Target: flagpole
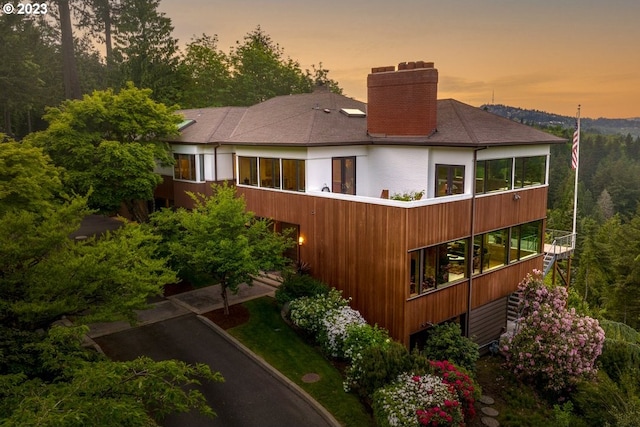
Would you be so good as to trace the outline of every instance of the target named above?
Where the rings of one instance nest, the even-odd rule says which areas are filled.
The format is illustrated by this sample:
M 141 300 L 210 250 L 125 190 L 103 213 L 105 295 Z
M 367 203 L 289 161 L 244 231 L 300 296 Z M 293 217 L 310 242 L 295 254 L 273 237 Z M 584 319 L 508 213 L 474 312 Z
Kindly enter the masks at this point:
M 580 136 L 580 105 L 578 105 L 576 129 L 574 135 L 572 145 L 572 165 L 575 170 L 574 199 L 573 216 L 572 241 L 572 249 L 575 249 L 576 241 L 577 210 L 578 204 L 578 186 L 579 164 Z

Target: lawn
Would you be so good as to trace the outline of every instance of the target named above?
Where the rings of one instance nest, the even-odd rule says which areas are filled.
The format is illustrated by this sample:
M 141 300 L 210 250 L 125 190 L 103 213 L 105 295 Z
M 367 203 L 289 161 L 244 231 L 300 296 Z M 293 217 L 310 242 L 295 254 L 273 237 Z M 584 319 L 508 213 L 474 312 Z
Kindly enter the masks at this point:
M 355 395 L 344 392 L 342 375 L 334 365 L 321 355 L 317 349 L 311 346 L 283 321 L 274 298 L 264 297 L 243 303 L 250 313 L 249 322 L 226 330 L 233 336 L 308 393 L 332 414 L 343 426 L 363 427 L 376 425 L 371 416 Z M 313 383 L 304 383 L 301 378 L 308 373 L 319 374 L 320 380 Z

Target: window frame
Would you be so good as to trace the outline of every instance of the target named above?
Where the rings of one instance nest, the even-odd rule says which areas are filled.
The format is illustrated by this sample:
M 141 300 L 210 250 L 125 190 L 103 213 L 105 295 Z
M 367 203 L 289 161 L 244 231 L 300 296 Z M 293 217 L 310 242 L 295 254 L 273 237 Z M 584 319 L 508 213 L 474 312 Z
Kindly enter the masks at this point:
M 173 179 L 179 181 L 200 182 L 197 166 L 198 166 L 197 154 L 173 153 L 174 162 Z M 186 162 L 187 168 L 183 167 Z
M 542 230 L 543 220 L 536 220 L 530 222 L 524 223 L 501 229 L 494 230 L 474 236 L 474 248 L 473 265 L 471 269 L 473 276 L 478 275 L 525 260 L 532 257 L 541 255 L 543 252 L 542 243 L 543 239 Z M 502 247 L 504 254 L 502 263 L 492 264 L 495 259 L 491 257 L 491 254 L 488 241 L 490 234 L 501 233 Z M 533 251 L 528 251 L 527 255 L 523 253 L 523 241 L 531 236 L 531 233 L 525 234 L 522 230 L 527 228 L 535 229 L 536 233 L 533 240 L 536 246 Z M 514 243 L 514 235 L 517 236 Z M 493 244 L 495 250 L 495 240 Z
M 243 185 L 258 187 L 259 176 L 258 173 L 258 156 L 237 156 L 238 160 L 238 179 L 237 177 L 238 184 Z M 243 177 L 241 176 L 246 172 L 245 168 L 248 166 L 249 167 L 247 176 Z M 248 165 L 243 165 L 243 162 L 248 162 Z
M 288 191 L 305 192 L 306 190 L 306 164 L 304 159 L 289 159 L 283 158 L 281 160 L 282 166 L 281 170 L 282 180 L 282 190 Z M 294 177 L 287 177 L 287 169 L 292 168 Z M 287 183 L 289 182 L 293 182 L 292 188 L 288 188 Z M 290 167 L 286 165 L 290 163 Z
M 542 185 L 546 185 L 546 177 L 547 155 L 540 155 L 538 156 L 516 157 L 514 167 L 514 173 L 513 188 L 516 189 Z M 530 179 L 527 185 L 527 178 L 531 177 L 530 171 L 533 170 L 538 169 L 539 178 L 539 182 L 535 182 Z M 542 160 L 542 165 L 535 165 L 535 162 Z
M 281 189 L 281 175 L 280 160 L 279 158 L 263 157 L 258 157 L 259 171 L 259 187 L 266 188 Z M 265 174 L 269 172 L 271 173 L 270 177 Z
M 346 156 L 342 157 L 332 157 L 332 192 L 337 193 L 353 195 L 356 195 L 356 156 Z M 349 162 L 353 165 L 352 172 L 348 173 L 348 169 L 351 169 Z
M 436 164 L 435 167 L 436 172 L 435 179 L 435 197 L 440 197 L 463 194 L 465 190 L 465 165 L 441 164 Z M 455 180 L 456 176 L 456 172 L 461 168 L 462 183 L 460 184 L 460 188 L 456 189 L 457 185 Z M 446 171 L 446 178 L 444 183 L 441 183 L 440 171 Z
M 409 251 L 409 296 L 414 297 L 453 285 L 469 278 L 468 246 L 469 238 L 464 238 L 416 249 Z

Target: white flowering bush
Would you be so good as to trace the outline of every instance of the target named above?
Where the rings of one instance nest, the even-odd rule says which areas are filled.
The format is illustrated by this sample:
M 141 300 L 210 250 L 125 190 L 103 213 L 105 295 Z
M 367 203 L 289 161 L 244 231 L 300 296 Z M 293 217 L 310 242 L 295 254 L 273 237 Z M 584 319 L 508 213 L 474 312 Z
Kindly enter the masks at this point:
M 449 386 L 443 383 L 441 378 L 433 375 L 424 375 L 420 376 L 406 373 L 399 376 L 395 382 L 376 391 L 373 397 L 373 407 L 377 422 L 382 427 L 408 427 L 425 425 L 432 426 L 460 426 L 464 424 L 460 403 L 450 390 Z
M 507 361 L 507 366 L 520 376 L 534 379 L 543 389 L 554 392 L 562 392 L 568 390 L 580 380 L 591 377 L 597 372 L 595 361 L 602 351 L 605 335 L 597 320 L 586 316 L 580 316 L 572 309 L 567 309 L 567 290 L 563 287 L 547 288 L 542 281 L 542 274 L 535 270 L 533 275 L 529 274 L 518 286 L 524 297 L 521 303 L 522 316 L 517 332 L 504 343 L 502 349 Z
M 365 325 L 366 321 L 359 312 L 348 306 L 345 306 L 328 311 L 322 321 L 322 326 L 317 339 L 325 351 L 333 357 L 338 358 L 345 358 L 345 348 L 344 343 L 348 333 L 350 326 Z
M 295 325 L 316 337 L 323 330 L 323 320 L 328 312 L 339 308 L 348 306 L 349 300 L 343 298 L 341 291 L 332 288 L 327 294 L 310 297 L 303 297 L 291 301 L 289 306 L 290 312 L 290 318 L 294 325 Z

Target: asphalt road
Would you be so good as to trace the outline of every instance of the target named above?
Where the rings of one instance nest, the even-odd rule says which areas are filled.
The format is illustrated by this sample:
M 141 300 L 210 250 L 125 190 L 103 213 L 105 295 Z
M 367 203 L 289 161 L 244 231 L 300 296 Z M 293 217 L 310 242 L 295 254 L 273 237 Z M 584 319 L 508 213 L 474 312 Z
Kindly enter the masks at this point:
M 193 315 L 187 315 L 181 317 L 100 337 L 95 340 L 109 357 L 115 360 L 131 360 L 144 355 L 156 360 L 177 359 L 190 363 L 206 363 L 215 371 L 219 371 L 225 378 L 225 383 L 206 383 L 199 387 L 218 416 L 212 420 L 197 413 L 171 415 L 160 422 L 166 427 L 232 426 L 245 427 L 258 426 L 262 427 L 329 426 L 328 422 L 301 397 L 275 378 L 265 369 Z

